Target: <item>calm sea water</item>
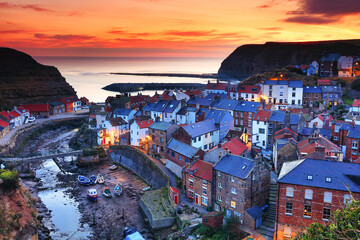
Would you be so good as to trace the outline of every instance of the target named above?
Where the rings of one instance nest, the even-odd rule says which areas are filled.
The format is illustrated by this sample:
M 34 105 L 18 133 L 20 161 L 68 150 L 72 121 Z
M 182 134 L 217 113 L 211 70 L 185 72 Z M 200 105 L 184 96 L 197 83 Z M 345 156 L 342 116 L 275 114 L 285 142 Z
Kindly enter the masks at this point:
M 122 76 L 108 74 L 111 72 L 124 72 L 147 73 L 193 73 L 197 74 L 206 73 L 217 73 L 223 58 L 124 58 L 104 57 L 100 58 L 90 57 L 34 57 L 40 64 L 55 66 L 66 79 L 69 84 L 73 86 L 79 97 L 83 96 L 87 97 L 90 101 L 99 102 L 104 102 L 107 97 L 116 95 L 116 92 L 102 90 L 102 87 L 114 83 L 143 83 L 160 82 L 164 83 L 177 82 L 200 83 L 206 83 L 209 79 L 191 78 L 165 77 L 141 76 Z M 153 92 L 144 92 L 144 94 L 153 94 Z

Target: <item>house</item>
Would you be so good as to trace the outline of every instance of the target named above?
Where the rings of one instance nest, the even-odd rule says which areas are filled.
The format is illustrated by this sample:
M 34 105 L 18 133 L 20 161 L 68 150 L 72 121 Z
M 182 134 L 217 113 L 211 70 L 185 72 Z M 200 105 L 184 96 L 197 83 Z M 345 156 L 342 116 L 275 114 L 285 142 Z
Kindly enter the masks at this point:
M 22 118 L 21 113 L 20 115 L 17 111 L 13 110 L 9 112 L 9 116 L 10 116 L 12 120 L 11 122 L 13 122 L 13 127 L 17 127 L 23 124 L 24 122 L 23 123 Z
M 273 162 L 275 173 L 279 173 L 284 163 L 285 162 L 294 161 L 292 160 L 297 159 L 297 142 L 294 138 L 290 137 L 292 135 L 290 134 L 288 135 L 284 135 L 283 138 L 275 139 L 273 146 Z
M 289 105 L 294 106 L 298 106 L 296 107 L 302 106 L 303 94 L 303 86 L 302 81 L 298 81 L 276 80 L 266 80 L 262 87 L 262 97 L 267 103 L 277 105 L 285 106 Z
M 283 129 L 285 126 L 285 117 L 286 113 L 283 111 L 276 110 L 271 112 L 271 115 L 268 121 L 268 138 L 267 136 L 268 142 L 267 148 L 271 149 L 271 146 L 273 146 L 274 140 L 274 136 L 277 131 Z
M 313 135 L 298 142 L 297 145 L 298 159 L 309 158 L 315 158 L 312 154 L 316 155 L 316 159 L 328 159 L 336 161 L 343 161 L 343 155 L 344 155 L 340 147 L 333 143 L 329 140 L 322 136 L 317 133 Z
M 149 149 L 149 127 L 155 122 L 152 120 L 145 120 L 143 121 L 134 121 L 130 126 L 130 144 L 133 146 L 139 146 L 147 150 Z
M 360 199 L 360 186 L 354 179 L 360 179 L 360 165 L 351 163 L 327 161 L 325 160 L 305 159 L 284 163 L 283 167 L 278 178 L 277 185 L 278 192 L 277 197 L 276 226 L 275 239 L 288 239 L 293 237 L 300 231 L 314 222 L 324 225 L 329 223 L 332 213 L 338 209 L 341 210 L 353 197 L 358 200 Z
M 200 110 L 198 109 L 193 107 L 189 107 L 183 106 L 176 114 L 176 124 L 180 125 L 187 124 L 191 124 L 196 122 L 196 113 Z
M 181 127 L 174 132 L 173 137 L 175 139 L 182 142 L 197 148 L 199 148 L 205 151 L 209 150 L 220 142 L 219 135 L 220 130 L 213 119 L 210 119 L 191 124 Z
M 307 76 L 318 75 L 319 65 L 316 61 L 313 61 L 309 66 L 309 68 L 307 70 L 307 74 L 306 74 Z
M 289 124 L 288 119 L 288 112 L 286 112 L 285 121 L 285 123 L 291 130 L 295 132 L 299 132 L 302 127 L 306 126 L 307 123 L 304 117 L 304 114 L 300 113 L 290 113 L 290 125 L 287 124 Z
M 191 163 L 196 160 L 199 159 L 203 159 L 204 155 L 204 152 L 200 149 L 184 143 L 179 141 L 175 139 L 171 139 L 168 143 L 166 147 L 166 167 L 176 175 L 180 178 L 184 177 L 182 176 L 183 168 L 184 168 L 186 164 Z
M 166 147 L 168 141 L 172 138 L 172 134 L 180 127 L 178 125 L 172 124 L 168 122 L 155 122 L 150 126 L 149 127 L 149 153 L 154 154 L 158 154 L 163 157 L 165 157 Z
M 65 105 L 65 108 L 66 112 L 71 112 L 81 110 L 81 101 L 76 97 L 66 97 L 59 100 L 61 102 Z
M 351 127 L 350 127 L 348 131 L 348 134 L 346 138 L 346 149 L 345 160 L 350 161 L 356 160 L 356 159 L 360 157 L 360 127 L 359 125 L 355 125 Z
M 130 144 L 130 132 L 128 123 L 121 117 L 117 117 L 115 118 L 110 118 L 109 122 L 111 126 L 111 129 L 107 129 L 111 131 L 111 144 L 128 145 Z
M 61 114 L 66 112 L 65 105 L 64 103 L 60 102 L 54 102 L 50 103 L 50 114 L 52 115 L 56 115 Z
M 212 202 L 213 202 L 212 195 L 213 183 L 212 185 L 213 179 L 213 164 L 200 160 L 198 160 L 190 164 L 186 167 L 183 172 L 183 184 L 185 193 L 188 198 L 193 200 L 195 204 L 202 207 L 207 209 L 208 211 L 211 210 Z
M 333 117 L 328 113 L 322 113 L 318 115 L 315 118 L 310 121 L 308 127 L 311 128 L 317 128 L 321 129 L 325 127 L 325 126 L 330 124 L 327 124 L 333 120 Z
M 94 128 L 100 130 L 98 129 L 106 128 L 106 125 L 103 124 L 107 121 L 109 121 L 111 114 L 110 112 L 98 112 L 95 116 L 96 124 L 96 128 Z M 90 115 L 91 118 L 92 116 Z M 90 117 L 89 119 L 90 122 Z
M 222 94 L 226 93 L 227 88 L 228 84 L 229 83 L 222 83 L 217 80 L 216 83 L 211 83 L 209 80 L 207 86 L 205 88 L 205 92 L 204 90 L 205 95 L 212 93 L 218 93 Z
M 348 134 L 353 124 L 351 123 L 337 120 L 332 124 L 331 129 L 331 136 L 330 140 L 341 148 L 341 149 L 345 156 L 346 154 L 346 142 Z
M 131 120 L 134 119 L 134 116 L 136 112 L 136 110 L 124 108 L 116 108 L 112 114 L 112 117 L 115 118 L 120 117 L 126 122 L 129 124 Z M 129 126 L 131 125 L 127 125 Z
M 187 106 L 189 107 L 198 108 L 210 108 L 210 106 L 214 103 L 215 99 L 216 98 L 210 97 L 193 97 L 187 102 Z
M 126 102 L 124 108 L 133 109 L 138 109 L 142 106 L 145 106 L 147 103 L 147 99 L 148 101 L 149 97 L 150 96 L 146 95 L 139 94 L 134 96 L 129 96 L 129 101 Z
M 248 139 L 250 139 L 251 141 L 252 131 L 252 120 L 255 114 L 260 108 L 260 103 L 256 102 L 240 101 L 239 103 L 234 110 L 234 129 L 240 131 L 241 131 L 248 135 Z
M 263 149 L 266 149 L 268 145 L 268 138 L 269 122 L 268 124 L 271 115 L 271 111 L 263 110 L 259 110 L 254 117 L 252 121 L 252 130 L 251 141 L 253 146 L 259 147 Z
M 18 112 L 21 116 L 21 118 L 20 116 L 22 124 L 26 123 L 27 119 L 29 118 L 30 114 L 29 110 L 28 110 L 22 106 L 18 107 L 14 107 L 14 111 Z
M 151 112 L 151 117 L 154 121 L 158 119 L 160 121 L 171 122 L 175 123 L 176 121 L 176 113 L 180 110 L 181 106 L 181 101 L 170 99 L 172 100 L 161 100 L 159 101 L 152 107 Z
M 82 97 L 80 98 L 81 106 L 86 106 L 90 105 L 90 103 L 89 99 L 86 98 L 86 97 Z
M 242 100 L 256 102 L 260 102 L 260 98 L 261 90 L 260 86 L 246 85 L 239 85 L 237 89 L 237 98 L 234 100 Z
M 252 229 L 255 229 L 259 227 L 262 223 L 262 218 L 264 214 L 264 211 L 258 206 L 253 206 L 245 211 L 244 220 L 244 224 Z
M 305 86 L 307 87 L 303 87 L 303 107 L 319 107 L 319 103 L 322 103 L 322 91 L 321 87 L 315 86 Z
M 329 79 L 318 79 L 317 81 L 317 85 L 320 86 L 331 86 L 332 84 L 331 85 L 331 80 Z
M 322 91 L 322 97 L 324 106 L 328 106 L 332 107 L 343 104 L 342 96 L 343 92 L 341 86 L 323 86 L 321 87 Z
M 28 110 L 33 117 L 38 118 L 50 118 L 50 105 L 48 104 L 29 104 L 25 105 L 21 105 Z
M 253 160 L 231 154 L 227 154 L 220 159 L 214 167 L 213 177 L 214 179 L 214 209 L 217 211 L 224 211 L 227 218 L 234 216 L 239 220 L 240 224 L 243 224 L 245 211 L 254 206 L 263 206 L 268 200 L 270 185 L 270 172 L 264 165 L 264 163 L 258 160 Z
M 338 74 L 338 61 L 340 57 L 340 54 L 336 53 L 331 53 L 321 58 L 320 63 L 320 68 L 319 73 L 321 77 L 330 77 L 337 76 Z
M 360 99 L 354 99 L 351 107 L 350 108 L 349 112 L 353 112 L 357 114 L 357 115 L 360 114 Z
M 338 70 L 338 76 L 341 77 L 353 77 L 354 75 L 353 69 L 354 59 L 352 56 L 340 56 L 338 60 L 338 66 L 337 64 Z
M 0 119 L 8 123 L 9 123 L 9 127 L 11 130 L 14 126 L 14 123 L 12 118 L 8 112 L 6 111 L 1 111 L 0 114 Z
M 211 109 L 222 110 L 226 110 L 230 112 L 233 117 L 234 115 L 234 111 L 237 106 L 239 103 L 240 102 L 236 100 L 226 99 L 218 99 L 212 104 Z
M 220 131 L 219 134 L 219 141 L 222 141 L 229 131 L 234 129 L 234 119 L 229 111 L 225 110 L 220 110 L 210 109 L 212 110 L 205 109 L 205 120 L 214 119 L 215 123 L 218 127 Z
M 7 122 L 1 119 L 0 120 L 0 136 L 3 137 L 10 131 L 10 124 Z
M 228 151 L 227 152 L 237 156 L 242 156 L 244 157 L 249 151 L 249 150 L 245 143 L 237 137 L 238 138 L 234 138 L 229 141 L 224 142 L 224 143 L 221 147 L 224 151 Z

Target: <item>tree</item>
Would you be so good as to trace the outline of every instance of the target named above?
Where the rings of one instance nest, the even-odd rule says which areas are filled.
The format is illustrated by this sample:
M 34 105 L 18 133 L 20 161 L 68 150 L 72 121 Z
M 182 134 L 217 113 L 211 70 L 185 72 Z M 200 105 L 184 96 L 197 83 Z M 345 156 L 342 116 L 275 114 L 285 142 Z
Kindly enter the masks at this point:
M 321 225 L 320 223 L 313 223 L 303 231 L 298 234 L 293 240 L 320 240 L 355 239 L 360 239 L 360 201 L 352 200 L 344 209 L 340 210 L 339 209 L 334 212 L 331 220 L 329 224 L 325 225 Z

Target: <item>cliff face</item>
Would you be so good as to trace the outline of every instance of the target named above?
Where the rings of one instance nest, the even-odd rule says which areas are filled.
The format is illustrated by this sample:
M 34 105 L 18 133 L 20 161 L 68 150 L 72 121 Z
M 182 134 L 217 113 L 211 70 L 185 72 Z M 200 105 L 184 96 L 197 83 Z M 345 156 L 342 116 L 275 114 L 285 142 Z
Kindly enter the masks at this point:
M 48 103 L 67 96 L 74 96 L 77 94 L 72 87 L 67 83 L 65 79 L 55 67 L 42 65 L 37 62 L 30 56 L 24 53 L 8 48 L 0 48 L 0 105 L 4 105 L 13 106 L 21 104 L 40 103 Z
M 244 45 L 239 47 L 223 61 L 219 70 L 219 74 L 241 77 L 247 77 L 252 74 L 265 72 L 291 65 L 310 64 L 313 60 L 318 60 L 323 56 L 329 53 L 339 53 L 345 55 L 360 56 L 360 40 L 338 40 L 336 41 L 304 42 L 291 42 L 285 43 L 277 42 L 268 42 L 260 45 Z

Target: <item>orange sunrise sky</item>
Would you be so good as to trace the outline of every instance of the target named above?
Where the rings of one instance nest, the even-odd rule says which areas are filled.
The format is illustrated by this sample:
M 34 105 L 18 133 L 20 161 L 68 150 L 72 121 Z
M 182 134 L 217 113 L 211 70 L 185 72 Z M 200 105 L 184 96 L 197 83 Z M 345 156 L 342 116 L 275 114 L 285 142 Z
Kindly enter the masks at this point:
M 98 1 L 92 0 L 52 0 L 0 1 L 0 46 L 14 48 L 34 56 L 128 56 L 207 57 L 225 57 L 241 44 L 263 43 L 270 41 L 304 41 L 346 39 L 360 39 L 360 7 L 359 0 L 291 0 L 287 1 L 273 0 L 255 0 L 251 1 L 237 0 L 118 0 L 111 1 L 107 0 Z

